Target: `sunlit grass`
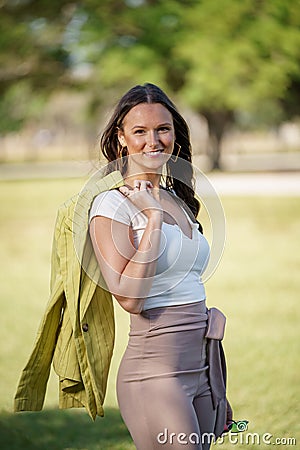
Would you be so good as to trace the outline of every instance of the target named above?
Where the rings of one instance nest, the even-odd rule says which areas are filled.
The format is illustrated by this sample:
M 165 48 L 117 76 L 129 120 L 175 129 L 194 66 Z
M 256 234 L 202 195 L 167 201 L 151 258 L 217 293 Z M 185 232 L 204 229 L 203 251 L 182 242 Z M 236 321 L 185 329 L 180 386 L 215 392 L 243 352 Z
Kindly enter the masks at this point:
M 219 306 L 227 316 L 227 329 L 224 343 L 229 369 L 228 380 L 230 397 L 236 418 L 250 420 L 249 431 L 262 434 L 268 432 L 276 437 L 293 436 L 299 438 L 299 320 L 300 264 L 299 241 L 300 219 L 299 198 L 257 197 L 224 197 L 223 202 L 227 224 L 227 241 L 221 264 L 206 286 L 209 306 Z M 58 206 L 81 187 L 81 181 L 76 179 L 35 181 L 0 182 L 1 219 L 0 223 L 1 239 L 1 295 L 0 310 L 1 316 L 0 343 L 0 407 L 3 411 L 0 420 L 0 425 L 3 448 L 31 450 L 36 449 L 134 449 L 116 410 L 115 380 L 118 364 L 127 340 L 128 318 L 124 311 L 117 307 L 117 339 L 106 400 L 106 418 L 97 420 L 94 425 L 84 412 L 52 410 L 57 406 L 58 391 L 56 376 L 52 376 L 49 385 L 45 410 L 41 413 L 12 415 L 12 404 L 16 386 L 21 371 L 31 350 L 36 331 L 46 303 L 49 291 L 49 265 L 53 227 Z M 221 445 L 223 449 L 232 448 L 232 444 Z M 77 432 L 68 434 L 68 426 Z M 244 448 L 241 443 L 233 448 Z M 250 447 L 259 449 L 262 445 Z

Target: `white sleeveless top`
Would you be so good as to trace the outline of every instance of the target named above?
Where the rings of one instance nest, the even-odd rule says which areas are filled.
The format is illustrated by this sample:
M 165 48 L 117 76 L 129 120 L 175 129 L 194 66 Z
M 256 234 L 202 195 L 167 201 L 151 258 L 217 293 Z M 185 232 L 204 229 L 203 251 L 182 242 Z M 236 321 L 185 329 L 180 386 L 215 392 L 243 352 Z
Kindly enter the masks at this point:
M 181 230 L 179 226 L 163 222 L 159 254 L 156 271 L 150 291 L 144 305 L 144 310 L 159 307 L 181 305 L 205 300 L 205 291 L 201 276 L 207 265 L 209 258 L 209 245 L 206 239 L 198 230 L 198 224 L 191 221 L 184 209 L 183 210 L 192 228 L 192 238 L 187 237 Z M 96 216 L 104 216 L 125 224 L 132 227 L 135 248 L 137 249 L 147 224 L 147 217 L 136 208 L 130 200 L 122 195 L 118 190 L 110 190 L 102 193 L 95 198 L 91 208 L 89 221 Z

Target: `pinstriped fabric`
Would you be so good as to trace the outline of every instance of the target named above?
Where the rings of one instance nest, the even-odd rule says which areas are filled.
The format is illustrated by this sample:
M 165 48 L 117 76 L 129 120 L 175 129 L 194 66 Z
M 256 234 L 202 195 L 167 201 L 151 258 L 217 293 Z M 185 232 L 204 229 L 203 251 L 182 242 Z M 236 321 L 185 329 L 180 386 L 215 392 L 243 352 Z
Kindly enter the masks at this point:
M 60 381 L 59 404 L 61 408 L 79 407 L 84 406 L 93 419 L 98 415 L 103 415 L 103 404 L 106 391 L 107 380 L 114 342 L 114 318 L 112 298 L 110 293 L 98 285 L 97 281 L 101 276 L 88 233 L 88 214 L 93 198 L 101 192 L 124 184 L 120 172 L 113 172 L 85 189 L 78 195 L 71 198 L 59 209 L 54 234 L 51 262 L 51 293 L 32 353 L 21 375 L 14 402 L 15 411 L 42 410 L 52 360 Z

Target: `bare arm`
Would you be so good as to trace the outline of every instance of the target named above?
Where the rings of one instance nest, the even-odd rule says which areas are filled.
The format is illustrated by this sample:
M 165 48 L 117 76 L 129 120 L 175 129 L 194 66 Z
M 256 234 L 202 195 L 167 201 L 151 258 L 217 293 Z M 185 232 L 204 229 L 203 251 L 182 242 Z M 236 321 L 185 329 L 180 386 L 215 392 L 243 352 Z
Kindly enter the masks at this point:
M 132 230 L 129 226 L 102 216 L 98 216 L 93 218 L 90 225 L 90 233 L 95 253 L 103 276 L 109 289 L 123 308 L 127 311 L 133 313 L 137 313 L 141 312 L 145 300 L 152 286 L 152 278 L 155 274 L 160 244 L 160 236 L 162 221 L 162 211 L 159 203 L 152 194 L 151 190 L 144 188 L 144 189 L 132 191 L 132 196 L 131 200 L 139 207 L 148 218 L 148 222 L 142 238 L 138 248 L 136 250 L 133 244 L 133 235 Z

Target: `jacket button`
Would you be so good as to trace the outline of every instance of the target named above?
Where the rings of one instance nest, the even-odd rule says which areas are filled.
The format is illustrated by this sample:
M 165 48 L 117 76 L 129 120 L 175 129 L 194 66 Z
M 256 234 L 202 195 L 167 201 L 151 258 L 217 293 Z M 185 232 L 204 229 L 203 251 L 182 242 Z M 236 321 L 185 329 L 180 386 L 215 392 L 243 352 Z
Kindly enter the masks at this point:
M 82 325 L 82 330 L 85 332 L 89 331 L 88 330 L 88 324 L 86 323 Z

